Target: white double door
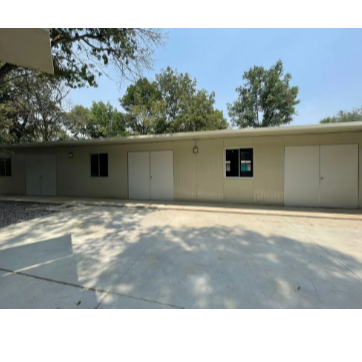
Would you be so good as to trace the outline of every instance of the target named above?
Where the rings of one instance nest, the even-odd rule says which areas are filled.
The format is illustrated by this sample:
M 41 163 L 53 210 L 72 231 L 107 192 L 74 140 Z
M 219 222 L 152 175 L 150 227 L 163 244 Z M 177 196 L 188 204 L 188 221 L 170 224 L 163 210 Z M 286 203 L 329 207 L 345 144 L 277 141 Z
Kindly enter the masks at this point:
M 326 207 L 357 208 L 358 204 L 358 144 L 348 144 L 346 145 L 333 145 L 311 146 L 289 147 L 285 147 L 285 172 L 284 195 L 285 205 L 294 206 L 315 206 Z
M 56 155 L 32 155 L 26 157 L 26 194 L 32 196 L 56 196 Z
M 149 151 L 145 152 L 128 152 L 128 177 L 129 199 L 158 200 L 173 200 L 173 151 Z

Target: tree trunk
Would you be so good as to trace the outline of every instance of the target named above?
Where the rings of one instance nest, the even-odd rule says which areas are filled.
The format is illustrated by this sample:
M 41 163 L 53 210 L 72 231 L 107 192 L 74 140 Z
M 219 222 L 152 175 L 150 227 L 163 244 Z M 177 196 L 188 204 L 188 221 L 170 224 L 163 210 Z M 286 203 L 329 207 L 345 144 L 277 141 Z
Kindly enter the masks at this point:
M 2 85 L 3 81 L 7 74 L 8 74 L 13 70 L 17 68 L 18 68 L 18 66 L 13 64 L 7 63 L 5 63 L 0 69 L 0 86 Z

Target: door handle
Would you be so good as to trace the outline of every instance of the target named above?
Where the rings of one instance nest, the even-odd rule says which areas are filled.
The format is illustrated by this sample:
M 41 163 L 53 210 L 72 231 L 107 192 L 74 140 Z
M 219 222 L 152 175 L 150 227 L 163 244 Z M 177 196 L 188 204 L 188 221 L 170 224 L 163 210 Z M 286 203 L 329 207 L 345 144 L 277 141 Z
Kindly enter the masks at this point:
M 321 180 L 324 180 L 324 177 L 320 177 Z

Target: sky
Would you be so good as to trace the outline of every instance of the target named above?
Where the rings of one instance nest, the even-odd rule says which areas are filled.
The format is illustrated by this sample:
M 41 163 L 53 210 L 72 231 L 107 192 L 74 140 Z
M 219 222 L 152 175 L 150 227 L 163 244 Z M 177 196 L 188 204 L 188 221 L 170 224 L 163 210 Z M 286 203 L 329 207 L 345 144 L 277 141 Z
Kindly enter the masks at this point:
M 242 74 L 255 65 L 269 68 L 280 58 L 283 62 L 285 71 L 291 73 L 292 77 L 291 85 L 299 87 L 300 104 L 296 107 L 297 113 L 291 125 L 315 124 L 325 117 L 334 115 L 340 110 L 351 110 L 362 106 L 362 29 L 163 29 L 167 36 L 165 45 L 156 49 L 154 56 L 153 69 L 144 71 L 144 76 L 154 80 L 154 75 L 169 66 L 181 72 L 188 72 L 192 78 L 197 78 L 197 86 L 216 93 L 216 108 L 222 110 L 227 119 L 227 104 L 237 99 L 236 88 L 243 84 Z M 89 107 L 95 101 L 109 102 L 120 110 L 119 100 L 130 83 L 123 80 L 121 84 L 115 68 L 109 68 L 107 72 L 109 77 L 98 78 L 99 88 L 85 88 L 70 91 L 72 105 L 79 104 Z

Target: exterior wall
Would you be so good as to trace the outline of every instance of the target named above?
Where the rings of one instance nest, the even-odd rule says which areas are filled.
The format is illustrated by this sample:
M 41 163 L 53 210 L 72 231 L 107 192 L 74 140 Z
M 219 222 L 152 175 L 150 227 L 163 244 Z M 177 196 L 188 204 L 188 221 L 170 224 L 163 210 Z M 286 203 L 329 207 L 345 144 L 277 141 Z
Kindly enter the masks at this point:
M 90 197 L 117 198 L 127 198 L 127 154 L 121 146 L 99 146 L 97 147 L 76 147 L 72 148 L 73 158 L 69 158 L 70 149 L 60 149 L 57 153 L 57 196 Z M 90 177 L 90 155 L 95 153 L 108 153 L 108 177 Z
M 255 166 L 254 173 L 254 202 L 262 204 L 271 204 L 282 205 L 284 202 L 284 146 L 283 137 L 267 137 L 263 138 L 257 138 L 253 139 L 254 151 L 254 162 Z
M 197 170 L 196 174 L 197 184 L 197 200 L 223 201 L 224 197 L 223 187 L 223 139 L 218 140 L 211 140 L 199 142 L 198 147 L 199 150 L 197 156 L 192 153 L 193 146 L 185 151 L 190 153 L 196 158 Z
M 174 154 L 174 195 L 175 199 L 182 200 L 197 200 L 197 159 L 192 150 L 196 143 L 192 141 L 186 141 L 184 142 L 175 142 L 173 146 Z
M 277 136 L 239 137 L 202 140 L 197 141 L 198 154 L 192 154 L 196 141 L 181 140 L 165 142 L 96 146 L 79 146 L 70 148 L 18 150 L 12 159 L 12 178 L 0 178 L 0 194 L 25 194 L 25 159 L 24 154 L 33 153 L 55 153 L 57 157 L 57 196 L 79 197 L 128 198 L 127 153 L 134 151 L 173 150 L 174 156 L 174 200 L 191 200 L 238 203 L 246 203 L 284 205 L 284 152 L 285 146 L 298 146 L 330 144 L 344 144 L 359 143 L 359 189 L 362 190 L 362 132 L 338 133 L 330 134 L 307 134 L 283 136 Z M 225 148 L 247 148 L 252 147 L 254 151 L 254 178 L 225 178 L 224 163 Z M 90 153 L 108 153 L 109 177 L 105 178 L 90 178 Z M 362 208 L 362 192 L 359 191 L 359 207 Z M 69 151 L 73 152 L 74 158 L 69 158 Z
M 21 154 L 12 154 L 11 159 L 12 177 L 0 177 L 0 194 L 7 195 L 25 195 L 25 156 Z

